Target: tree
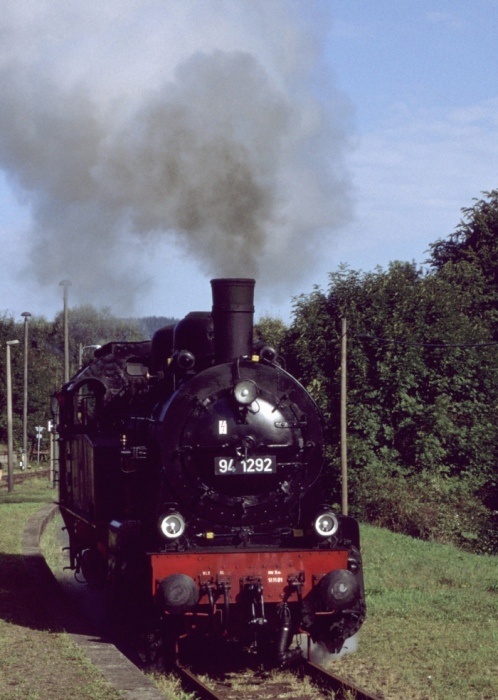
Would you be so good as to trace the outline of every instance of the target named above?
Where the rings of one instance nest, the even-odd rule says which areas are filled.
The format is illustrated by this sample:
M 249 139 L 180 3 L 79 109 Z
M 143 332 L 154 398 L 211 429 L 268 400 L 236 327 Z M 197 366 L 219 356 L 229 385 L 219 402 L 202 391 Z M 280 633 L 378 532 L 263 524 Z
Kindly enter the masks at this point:
M 142 334 L 144 339 L 151 339 L 156 331 L 166 326 L 175 325 L 178 321 L 178 319 L 171 317 L 166 317 L 151 316 L 146 317 L 122 319 L 132 326 L 136 325 Z
M 108 308 L 99 310 L 89 305 L 70 308 L 68 312 L 69 337 L 70 374 L 75 372 L 79 364 L 79 352 L 80 346 L 104 345 L 108 342 L 115 341 L 127 342 L 144 340 L 144 336 L 137 319 L 120 319 L 113 316 Z M 64 353 L 64 342 L 63 313 L 61 312 L 55 317 L 51 335 L 51 340 L 53 352 L 62 358 Z
M 288 341 L 291 354 L 297 363 L 297 372 L 309 389 L 314 390 L 326 417 L 331 473 L 339 473 L 339 414 L 341 317 L 347 316 L 349 331 L 348 373 L 348 399 L 350 474 L 352 505 L 362 517 L 377 519 L 380 510 L 391 519 L 408 511 L 402 503 L 411 483 L 410 534 L 433 532 L 442 526 L 440 514 L 445 512 L 440 495 L 432 501 L 428 484 L 446 484 L 446 498 L 462 504 L 461 493 L 466 490 L 465 513 L 477 512 L 480 505 L 474 494 L 489 502 L 495 480 L 495 465 L 498 459 L 498 431 L 495 408 L 498 404 L 497 348 L 492 343 L 492 310 L 481 305 L 487 286 L 483 271 L 465 260 L 454 264 L 448 261 L 438 273 L 426 273 L 411 263 L 392 262 L 387 269 L 361 274 L 344 267 L 331 275 L 327 294 L 317 290 L 297 301 Z M 431 502 L 432 525 L 420 524 L 420 516 L 427 504 Z
M 496 336 L 498 332 L 498 190 L 483 193 L 485 198 L 479 200 L 475 199 L 472 207 L 462 209 L 463 217 L 456 230 L 445 239 L 439 239 L 430 246 L 431 256 L 428 262 L 436 272 L 441 272 L 447 264 L 456 265 L 462 263 L 475 269 L 481 276 L 485 283 L 486 287 L 480 289 L 480 309 L 491 311 Z
M 264 316 L 254 325 L 254 337 L 255 343 L 259 343 L 263 345 L 267 345 L 272 347 L 278 351 L 281 349 L 285 341 L 286 334 L 288 329 L 281 319 Z
M 63 371 L 64 345 L 63 317 L 60 313 L 52 323 L 41 317 L 31 317 L 29 325 L 28 372 L 29 379 L 28 400 L 28 441 L 34 443 L 36 437 L 35 426 L 46 426 L 50 417 L 50 398 L 54 391 L 61 386 L 64 380 Z M 80 347 L 97 344 L 102 345 L 110 341 L 140 341 L 144 339 L 138 321 L 114 318 L 107 309 L 100 311 L 90 306 L 75 307 L 69 310 L 70 364 L 72 374 L 78 369 Z M 17 446 L 21 446 L 22 434 L 24 383 L 24 354 L 23 350 L 24 324 L 4 314 L 0 319 L 0 348 L 3 352 L 3 359 L 0 363 L 0 442 L 7 442 L 6 407 L 5 346 L 6 340 L 19 339 L 21 343 L 11 353 L 13 396 L 13 426 L 14 440 Z
M 431 255 L 429 262 L 435 270 L 441 270 L 446 263 L 450 262 L 454 264 L 464 260 L 471 264 L 475 264 L 481 269 L 488 280 L 493 280 L 496 286 L 498 279 L 498 190 L 483 193 L 486 199 L 474 199 L 474 206 L 462 209 L 463 217 L 456 230 L 445 239 L 439 239 L 430 245 Z
M 1 354 L 0 363 L 0 442 L 7 443 L 7 407 L 6 384 L 6 344 L 8 340 L 22 339 L 22 335 L 18 331 L 13 318 L 4 313 L 0 317 L 0 350 Z M 11 368 L 12 390 L 12 400 L 13 406 L 17 405 L 19 398 L 22 397 L 22 388 L 19 383 L 22 364 L 22 354 L 20 364 L 19 359 L 19 352 L 23 344 L 11 347 Z M 13 428 L 16 436 L 19 430 L 18 415 L 13 413 Z

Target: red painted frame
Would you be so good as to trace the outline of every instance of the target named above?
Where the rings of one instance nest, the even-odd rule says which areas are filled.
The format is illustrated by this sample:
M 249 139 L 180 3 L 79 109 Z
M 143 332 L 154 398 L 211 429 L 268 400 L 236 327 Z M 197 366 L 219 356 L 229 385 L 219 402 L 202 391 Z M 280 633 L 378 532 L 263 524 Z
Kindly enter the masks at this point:
M 240 580 L 249 577 L 260 577 L 266 603 L 281 602 L 285 595 L 285 590 L 288 586 L 288 577 L 293 578 L 304 572 L 304 579 L 302 583 L 302 596 L 304 597 L 311 591 L 313 584 L 325 574 L 336 569 L 347 569 L 348 550 L 323 550 L 319 551 L 301 550 L 279 550 L 275 551 L 208 552 L 202 553 L 170 553 L 150 555 L 152 570 L 152 594 L 155 595 L 159 582 L 164 578 L 175 573 L 183 573 L 193 578 L 198 584 L 209 583 L 215 585 L 219 581 L 230 581 L 229 601 L 234 602 L 240 591 Z

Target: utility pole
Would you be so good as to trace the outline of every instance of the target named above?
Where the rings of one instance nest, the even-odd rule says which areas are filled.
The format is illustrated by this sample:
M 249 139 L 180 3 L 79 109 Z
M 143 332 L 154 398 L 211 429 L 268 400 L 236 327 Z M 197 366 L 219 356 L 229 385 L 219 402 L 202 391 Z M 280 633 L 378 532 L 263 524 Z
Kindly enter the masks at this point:
M 28 403 L 28 320 L 31 315 L 28 311 L 21 314 L 24 318 L 24 390 L 23 413 L 23 447 L 21 465 L 21 469 L 26 469 L 28 465 L 27 438 L 27 425 Z
M 347 319 L 342 317 L 341 330 L 341 399 L 340 416 L 341 448 L 342 504 L 342 515 L 348 515 L 348 476 L 347 453 Z
M 19 340 L 11 340 L 6 342 L 6 378 L 7 400 L 7 421 L 8 443 L 8 491 L 13 492 L 13 441 L 12 410 L 12 390 L 11 367 L 11 354 L 10 350 L 12 346 L 19 344 Z
M 58 284 L 63 287 L 63 316 L 64 338 L 64 383 L 69 382 L 69 340 L 68 317 L 68 289 L 71 284 L 70 280 L 63 280 Z

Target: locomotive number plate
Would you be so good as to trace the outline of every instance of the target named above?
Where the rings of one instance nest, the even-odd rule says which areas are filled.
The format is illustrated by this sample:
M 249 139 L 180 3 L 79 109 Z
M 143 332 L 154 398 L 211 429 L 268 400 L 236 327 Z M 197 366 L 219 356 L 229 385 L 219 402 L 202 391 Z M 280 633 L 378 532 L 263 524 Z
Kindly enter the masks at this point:
M 265 473 L 276 473 L 277 467 L 275 456 L 260 456 L 239 460 L 227 457 L 215 457 L 215 474 L 220 475 L 260 474 Z

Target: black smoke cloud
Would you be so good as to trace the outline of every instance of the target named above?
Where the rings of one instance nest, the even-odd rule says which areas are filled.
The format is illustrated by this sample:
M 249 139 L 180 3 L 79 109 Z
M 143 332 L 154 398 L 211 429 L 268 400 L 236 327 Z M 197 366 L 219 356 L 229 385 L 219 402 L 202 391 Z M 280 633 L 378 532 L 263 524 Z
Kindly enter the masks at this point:
M 0 165 L 32 212 L 30 271 L 42 286 L 68 276 L 79 300 L 99 302 L 99 294 L 134 288 L 148 275 L 137 262 L 143 245 L 154 247 L 166 237 L 193 259 L 207 276 L 253 276 L 288 289 L 310 270 L 349 216 L 349 186 L 343 158 L 347 143 L 347 104 L 337 92 L 314 78 L 320 70 L 318 22 L 304 15 L 309 3 L 248 0 L 231 5 L 223 1 L 102 2 L 100 11 L 83 2 L 21 2 L 32 12 L 20 17 L 16 0 L 11 0 L 0 31 L 0 40 L 5 39 L 0 65 Z M 159 57 L 148 54 L 148 39 L 159 50 Z M 159 49 L 162 35 L 174 48 Z

